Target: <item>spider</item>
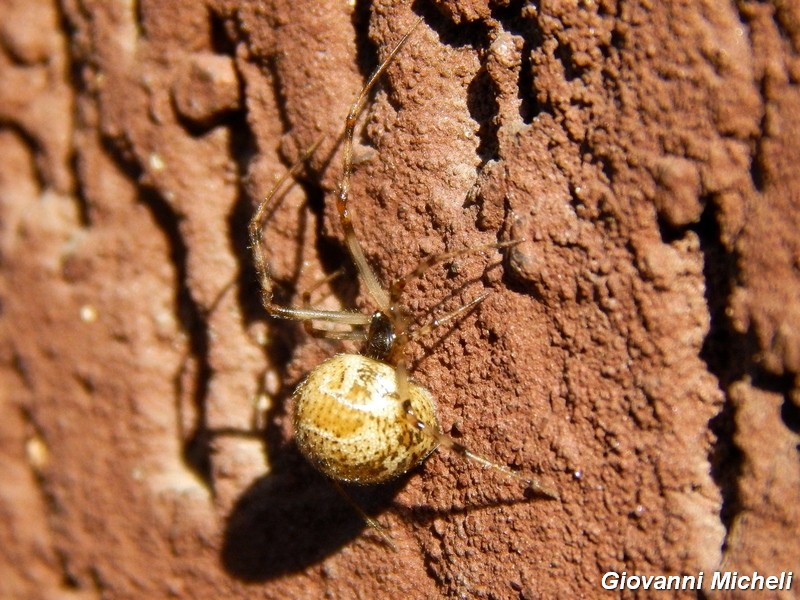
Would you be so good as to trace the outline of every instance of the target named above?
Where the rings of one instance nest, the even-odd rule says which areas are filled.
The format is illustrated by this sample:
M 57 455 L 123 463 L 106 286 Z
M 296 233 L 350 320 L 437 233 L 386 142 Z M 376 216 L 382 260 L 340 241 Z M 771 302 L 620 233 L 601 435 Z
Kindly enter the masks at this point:
M 338 214 L 349 254 L 368 295 L 378 308 L 370 314 L 349 311 L 323 310 L 309 307 L 310 291 L 303 294 L 304 307 L 285 307 L 272 301 L 272 283 L 262 238 L 264 226 L 284 183 L 294 177 L 322 140 L 311 146 L 277 182 L 253 215 L 249 225 L 249 236 L 265 309 L 271 317 L 302 321 L 307 331 L 315 336 L 364 342 L 363 352 L 338 354 L 326 360 L 310 372 L 294 391 L 293 427 L 297 446 L 308 461 L 331 480 L 342 491 L 337 482 L 376 484 L 398 477 L 423 461 L 438 447 L 443 447 L 461 456 L 521 481 L 536 493 L 558 499 L 558 493 L 547 486 L 477 454 L 442 431 L 431 392 L 410 378 L 405 352 L 408 344 L 472 309 L 487 297 L 486 293 L 423 325 L 416 324 L 399 302 L 407 284 L 438 264 L 466 254 L 513 246 L 523 240 L 515 240 L 432 255 L 420 261 L 415 268 L 386 287 L 381 284 L 367 260 L 354 228 L 349 200 L 350 181 L 353 170 L 353 140 L 356 121 L 371 90 L 422 20 L 418 19 L 370 76 L 351 105 L 344 127 L 342 172 L 336 198 Z M 380 532 L 382 527 L 355 506 L 366 522 Z M 314 322 L 335 324 L 339 329 L 316 328 Z

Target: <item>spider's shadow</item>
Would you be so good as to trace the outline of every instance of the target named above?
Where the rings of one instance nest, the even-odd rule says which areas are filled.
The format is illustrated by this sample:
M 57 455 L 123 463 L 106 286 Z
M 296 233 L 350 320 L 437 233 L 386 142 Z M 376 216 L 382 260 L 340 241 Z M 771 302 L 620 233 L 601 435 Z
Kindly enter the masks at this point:
M 255 481 L 239 498 L 227 520 L 221 556 L 223 566 L 232 575 L 243 581 L 258 582 L 301 570 L 324 559 L 361 535 L 367 527 L 362 519 L 326 478 L 314 470 L 301 456 L 293 444 L 287 444 L 283 449 L 271 449 L 271 456 L 279 457 L 273 463 L 271 473 Z M 364 487 L 348 486 L 346 490 L 353 500 L 368 513 L 375 514 L 390 505 L 399 488 L 405 481 L 401 479 L 388 485 Z M 375 532 L 375 543 L 379 546 L 383 543 Z
M 243 581 L 256 582 L 272 579 L 287 573 L 299 571 L 337 551 L 369 529 L 363 519 L 327 478 L 314 469 L 300 453 L 285 425 L 290 418 L 290 395 L 297 382 L 286 379 L 271 408 L 264 417 L 262 429 L 251 432 L 226 432 L 233 435 L 259 436 L 265 446 L 265 453 L 269 458 L 270 472 L 252 483 L 239 497 L 228 517 L 225 528 L 221 556 L 222 565 L 231 575 Z M 406 478 L 402 477 L 388 484 L 376 486 L 341 486 L 352 501 L 369 515 L 379 514 L 389 507 Z M 270 323 L 271 343 L 266 348 L 271 364 L 287 364 L 291 361 L 292 348 L 306 337 L 299 322 L 272 319 Z M 336 282 L 332 285 L 334 296 L 353 294 L 345 283 Z M 377 547 L 384 544 L 376 531 L 373 535 Z M 283 290 L 276 289 L 278 297 Z

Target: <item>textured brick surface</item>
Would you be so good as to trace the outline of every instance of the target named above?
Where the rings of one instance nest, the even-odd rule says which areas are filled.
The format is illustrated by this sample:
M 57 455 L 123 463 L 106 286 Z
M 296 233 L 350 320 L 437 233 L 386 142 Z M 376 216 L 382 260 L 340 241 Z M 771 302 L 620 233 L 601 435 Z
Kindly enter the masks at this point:
M 723 568 L 774 573 L 800 565 L 800 460 L 800 172 L 800 11 L 791 2 L 679 2 L 543 1 L 537 8 L 516 2 L 445 1 L 349 3 L 228 0 L 148 2 L 13 0 L 0 5 L 0 425 L 0 596 L 7 598 L 440 598 L 595 597 L 604 572 L 687 574 Z M 399 552 L 388 550 L 292 446 L 290 392 L 306 371 L 342 346 L 306 337 L 301 326 L 268 321 L 261 307 L 245 233 L 253 207 L 304 148 L 327 136 L 264 230 L 279 299 L 299 304 L 302 291 L 347 261 L 332 196 L 341 171 L 337 140 L 349 104 L 370 71 L 419 15 L 423 20 L 367 105 L 358 136 L 352 200 L 358 234 L 382 281 L 391 282 L 430 253 L 525 237 L 506 257 L 471 255 L 433 270 L 407 291 L 407 306 L 416 313 L 451 308 L 487 290 L 490 298 L 456 324 L 424 339 L 411 350 L 413 375 L 436 396 L 443 427 L 463 444 L 559 488 L 561 501 L 527 497 L 517 484 L 442 451 L 389 487 L 353 489 L 353 497 L 391 531 Z M 350 273 L 333 284 L 324 304 L 371 309 Z

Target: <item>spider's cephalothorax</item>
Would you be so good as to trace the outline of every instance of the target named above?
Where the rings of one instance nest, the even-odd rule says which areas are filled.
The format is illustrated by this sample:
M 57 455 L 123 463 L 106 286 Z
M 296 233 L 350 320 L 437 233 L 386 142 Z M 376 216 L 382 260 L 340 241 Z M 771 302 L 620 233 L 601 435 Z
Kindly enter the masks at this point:
M 398 339 L 393 321 L 386 315 L 383 312 L 377 311 L 372 315 L 370 322 L 363 354 L 368 357 L 381 361 L 388 361 L 391 357 L 397 345 Z

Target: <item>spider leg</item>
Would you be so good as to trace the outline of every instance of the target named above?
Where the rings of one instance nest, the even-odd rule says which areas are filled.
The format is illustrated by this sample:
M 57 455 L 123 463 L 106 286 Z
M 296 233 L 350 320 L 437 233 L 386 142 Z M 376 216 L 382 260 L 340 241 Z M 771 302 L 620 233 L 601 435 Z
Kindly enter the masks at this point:
M 296 176 L 304 164 L 313 154 L 325 136 L 320 136 L 277 181 L 264 199 L 259 205 L 248 225 L 248 233 L 254 262 L 260 285 L 262 303 L 269 314 L 276 317 L 294 319 L 321 318 L 316 316 L 304 316 L 302 311 L 298 312 L 293 309 L 287 309 L 273 303 L 272 298 L 273 285 L 267 261 L 263 243 L 263 231 L 265 224 L 279 206 L 284 197 L 284 185 Z
M 366 330 L 362 325 L 367 325 L 371 317 L 360 313 L 341 311 L 347 317 L 331 316 L 340 312 L 333 311 L 324 318 L 303 319 L 303 325 L 306 332 L 312 337 L 339 340 L 364 341 L 368 338 Z M 331 274 L 319 280 L 309 289 L 302 293 L 303 310 L 312 310 L 311 301 L 312 294 L 318 289 L 339 277 L 344 273 L 345 269 L 341 267 Z M 317 327 L 313 324 L 315 320 L 319 320 L 359 327 L 361 329 L 343 330 L 337 330 Z M 352 322 L 353 315 L 359 315 L 359 323 Z M 348 320 L 344 323 L 340 322 L 340 318 Z
M 411 341 L 427 334 L 434 329 L 453 319 L 466 313 L 488 297 L 488 292 L 480 295 L 456 309 L 435 318 L 427 324 L 409 332 L 408 322 L 399 306 L 400 299 L 409 282 L 420 277 L 432 267 L 445 261 L 465 255 L 483 252 L 489 249 L 511 247 L 516 245 L 525 240 L 519 239 L 457 250 L 432 255 L 420 261 L 416 267 L 394 282 L 390 288 L 390 301 L 388 314 L 393 321 L 397 337 L 392 352 L 392 357 L 402 357 L 406 345 Z
M 436 328 L 466 313 L 485 300 L 489 296 L 488 292 L 480 295 L 463 305 L 449 312 L 435 318 L 425 325 L 407 333 L 405 337 L 405 341 L 411 341 L 422 336 L 426 335 Z
M 303 303 L 305 307 L 311 306 L 311 297 L 314 292 L 320 288 L 330 283 L 345 273 L 345 269 L 342 267 L 325 277 L 320 279 L 311 287 L 303 293 Z M 328 294 L 324 294 L 323 299 L 328 296 Z
M 459 250 L 434 254 L 421 260 L 414 269 L 397 279 L 390 287 L 390 306 L 398 303 L 409 282 L 419 278 L 432 267 L 436 265 L 451 259 L 470 254 L 481 253 L 491 249 L 495 249 L 511 247 L 522 243 L 525 239 L 516 239 L 505 242 L 501 242 L 466 248 Z
M 541 482 L 534 477 L 527 477 L 474 452 L 445 433 L 431 426 L 417 418 L 407 397 L 408 389 L 408 374 L 403 363 L 401 361 L 402 368 L 398 367 L 397 375 L 398 391 L 403 402 L 403 409 L 409 422 L 414 427 L 434 439 L 439 446 L 447 449 L 465 459 L 472 461 L 500 472 L 507 477 L 524 483 L 526 487 L 541 495 L 558 500 L 560 497 L 555 489 Z M 400 391 L 400 384 L 401 380 L 406 380 L 402 387 L 406 393 L 405 397 Z
M 367 96 L 422 20 L 421 17 L 399 41 L 394 47 L 386 58 L 373 72 L 351 106 L 346 120 L 343 149 L 343 169 L 337 196 L 337 209 L 348 249 L 369 294 L 381 311 L 385 312 L 389 310 L 390 304 L 390 298 L 387 292 L 381 285 L 375 273 L 368 263 L 362 247 L 356 236 L 352 221 L 352 212 L 349 206 L 349 199 L 350 181 L 353 169 L 353 144 L 354 132 L 357 118 L 363 108 Z
M 387 529 L 380 524 L 379 522 L 368 515 L 350 496 L 342 487 L 340 483 L 333 479 L 329 479 L 337 491 L 350 505 L 360 516 L 367 525 L 376 531 L 385 543 L 393 550 L 397 550 L 396 546 Z
M 280 306 L 272 301 L 273 282 L 270 274 L 263 243 L 263 229 L 265 224 L 279 206 L 283 198 L 284 186 L 299 172 L 303 165 L 312 155 L 324 138 L 322 135 L 310 147 L 305 150 L 294 164 L 279 178 L 265 198 L 259 205 L 249 223 L 248 232 L 255 265 L 261 289 L 262 304 L 272 317 L 302 321 L 311 321 L 316 320 L 346 325 L 365 326 L 370 322 L 370 316 L 354 312 L 313 309 L 309 307 L 300 308 Z M 360 332 L 356 336 L 350 337 L 351 332 L 338 332 L 343 335 L 342 339 L 364 339 Z M 338 275 L 337 272 L 315 285 L 309 293 Z
M 533 477 L 527 477 L 487 458 L 474 452 L 445 433 L 419 419 L 415 413 L 408 398 L 409 378 L 406 362 L 402 359 L 396 364 L 396 372 L 397 392 L 403 407 L 407 420 L 413 427 L 434 439 L 438 446 L 443 447 L 466 459 L 476 462 L 486 467 L 494 469 L 508 477 L 523 483 L 534 492 L 555 499 L 561 498 L 556 490 Z

